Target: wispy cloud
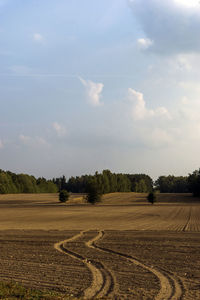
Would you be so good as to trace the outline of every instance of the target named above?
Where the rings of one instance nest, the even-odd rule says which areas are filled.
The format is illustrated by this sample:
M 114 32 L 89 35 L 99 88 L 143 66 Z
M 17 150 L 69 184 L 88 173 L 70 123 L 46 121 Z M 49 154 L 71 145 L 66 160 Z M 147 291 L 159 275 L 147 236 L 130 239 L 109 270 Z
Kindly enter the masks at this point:
M 143 94 L 134 90 L 135 89 L 129 88 L 128 92 L 129 94 L 129 100 L 131 101 L 132 107 L 132 116 L 134 120 L 143 120 L 148 118 L 157 117 L 163 117 L 168 119 L 172 118 L 171 117 L 168 111 L 165 107 L 159 107 L 153 110 L 154 109 L 148 109 L 144 100 Z
M 166 129 L 158 128 L 154 128 L 153 130 L 146 135 L 145 139 L 148 144 L 154 147 L 158 147 L 167 145 L 171 144 L 174 140 L 173 135 L 169 133 Z
M 101 95 L 104 85 L 103 83 L 96 83 L 90 80 L 84 80 L 83 78 L 79 77 L 79 78 L 81 82 L 84 86 L 86 90 L 86 95 L 89 103 L 93 106 L 100 106 L 104 103 L 100 102 Z
M 139 48 L 144 50 L 147 49 L 153 45 L 153 41 L 147 38 L 140 38 L 137 40 L 137 44 Z
M 44 138 L 37 136 L 36 137 L 26 136 L 22 134 L 19 135 L 19 140 L 25 145 L 33 147 L 43 146 L 47 146 L 49 145 L 47 141 Z
M 54 122 L 52 125 L 54 130 L 55 130 L 56 133 L 58 137 L 62 137 L 66 135 L 66 128 L 62 125 L 57 122 Z
M 44 37 L 39 33 L 34 33 L 33 36 L 33 40 L 38 43 L 43 43 L 44 41 Z

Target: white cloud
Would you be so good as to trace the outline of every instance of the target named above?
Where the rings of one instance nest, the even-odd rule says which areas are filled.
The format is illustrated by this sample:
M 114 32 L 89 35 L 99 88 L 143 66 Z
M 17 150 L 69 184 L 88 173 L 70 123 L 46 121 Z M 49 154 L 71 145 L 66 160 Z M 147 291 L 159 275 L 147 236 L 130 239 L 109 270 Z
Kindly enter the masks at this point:
M 153 45 L 151 45 L 150 50 L 161 54 L 169 55 L 176 53 L 200 52 L 200 41 L 199 37 L 200 25 L 200 3 L 196 0 L 169 0 L 165 1 L 161 0 L 128 0 L 133 13 L 147 39 L 154 41 Z
M 196 93 L 198 95 L 200 93 L 200 89 L 199 82 L 193 81 L 181 81 L 180 83 L 179 81 L 179 86 L 185 90 L 189 92 L 191 93 L 189 94 L 193 94 Z
M 88 100 L 89 103 L 93 106 L 99 106 L 103 104 L 104 103 L 100 102 L 101 95 L 104 85 L 103 83 L 96 83 L 90 80 L 85 80 L 80 77 L 79 78 L 81 82 L 85 87 L 86 89 L 86 93 Z
M 180 103 L 179 111 L 184 120 L 184 122 L 190 121 L 190 123 L 196 123 L 197 126 L 197 121 L 199 125 L 200 123 L 200 113 L 199 115 L 200 107 L 200 102 L 199 100 L 189 99 L 187 97 L 183 97 L 183 98 Z
M 26 136 L 22 134 L 19 135 L 19 140 L 25 145 L 33 147 L 42 146 L 47 146 L 49 145 L 47 141 L 43 138 L 38 136 L 34 137 Z
M 146 108 L 146 104 L 142 93 L 138 92 L 131 88 L 130 87 L 128 91 L 129 95 L 129 100 L 131 101 L 132 105 L 132 109 L 131 113 L 134 120 L 142 120 L 154 117 L 163 117 L 166 119 L 171 119 L 171 116 L 167 109 L 164 107 L 159 107 L 153 110 L 154 109 L 150 109 Z
M 178 55 L 177 60 L 177 64 L 179 68 L 179 69 L 189 71 L 193 70 L 192 69 L 192 65 L 189 59 L 190 58 L 185 55 Z
M 53 129 L 55 130 L 58 137 L 62 137 L 66 135 L 66 128 L 57 122 L 54 122 L 53 125 Z
M 171 144 L 174 140 L 172 135 L 164 129 L 160 128 L 156 128 L 151 132 L 150 131 L 149 136 L 147 136 L 147 140 L 149 140 L 150 144 L 154 146 L 154 147 L 167 145 Z
M 199 0 L 174 0 L 175 4 L 179 6 L 179 7 L 192 8 L 196 8 L 199 4 Z
M 147 38 L 141 38 L 137 40 L 137 45 L 138 45 L 140 49 L 145 49 L 143 50 L 147 49 L 153 45 L 153 41 Z
M 33 36 L 34 41 L 40 43 L 42 43 L 44 40 L 43 36 L 39 33 L 34 33 Z

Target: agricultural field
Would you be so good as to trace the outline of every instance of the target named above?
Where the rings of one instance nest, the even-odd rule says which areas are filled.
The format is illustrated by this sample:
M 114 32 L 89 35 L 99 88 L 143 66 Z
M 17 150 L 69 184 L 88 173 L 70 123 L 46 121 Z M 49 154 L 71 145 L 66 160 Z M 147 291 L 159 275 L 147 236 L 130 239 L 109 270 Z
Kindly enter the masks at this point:
M 6 282 L 15 281 L 28 288 L 53 291 L 63 296 L 67 295 L 72 299 L 78 298 L 91 299 L 97 298 L 108 299 L 154 299 L 158 300 L 177 299 L 200 299 L 200 254 L 199 250 L 200 238 L 200 203 L 188 194 L 161 194 L 157 196 L 157 202 L 153 205 L 147 203 L 145 194 L 125 193 L 117 193 L 104 196 L 102 202 L 95 206 L 85 203 L 84 195 L 72 195 L 68 203 L 64 204 L 58 202 L 58 195 L 54 194 L 28 195 L 0 195 L 0 281 Z

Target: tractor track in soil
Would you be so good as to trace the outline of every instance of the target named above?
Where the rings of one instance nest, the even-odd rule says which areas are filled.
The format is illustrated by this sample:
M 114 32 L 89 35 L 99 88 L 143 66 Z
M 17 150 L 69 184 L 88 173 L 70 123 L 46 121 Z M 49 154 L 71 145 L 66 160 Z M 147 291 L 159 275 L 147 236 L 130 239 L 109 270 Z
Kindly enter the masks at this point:
M 179 278 L 174 276 L 172 273 L 156 268 L 144 264 L 139 260 L 138 259 L 126 254 L 116 251 L 100 246 L 99 246 L 94 242 L 96 242 L 104 236 L 104 231 L 99 231 L 98 237 L 96 240 L 90 241 L 91 245 L 95 248 L 102 251 L 120 256 L 125 258 L 136 265 L 141 267 L 147 270 L 152 273 L 159 279 L 160 285 L 160 290 L 156 297 L 155 296 L 155 300 L 181 300 L 183 296 L 184 290 L 183 284 Z
M 83 297 L 86 299 L 109 297 L 113 294 L 115 285 L 115 280 L 112 274 L 111 273 L 101 262 L 93 260 L 89 260 L 85 257 L 81 255 L 74 251 L 67 249 L 67 243 L 75 240 L 81 237 L 87 232 L 89 232 L 89 230 L 85 231 L 82 231 L 78 234 L 74 236 L 71 238 L 61 241 L 55 244 L 54 243 L 54 248 L 62 253 L 66 254 L 83 262 L 91 272 L 92 276 L 92 280 L 91 284 L 88 288 L 83 291 Z M 98 234 L 95 238 L 92 239 L 87 242 L 85 242 L 85 245 L 90 248 L 94 248 L 95 249 L 93 246 L 94 241 L 96 241 L 102 236 Z
M 67 249 L 67 243 L 75 240 L 83 236 L 85 233 L 91 231 L 89 230 L 85 231 L 82 231 L 78 234 L 68 239 L 55 244 L 54 245 L 55 249 L 61 252 L 79 260 L 83 262 L 88 268 L 92 274 L 92 283 L 88 288 L 84 290 L 83 295 L 85 299 L 101 298 L 114 296 L 115 284 L 115 279 L 111 272 L 105 267 L 103 263 L 95 260 L 90 260 L 74 251 Z M 160 283 L 160 292 L 156 295 L 155 300 L 181 300 L 183 296 L 184 292 L 184 287 L 180 279 L 171 272 L 169 272 L 163 269 L 159 269 L 156 267 L 146 265 L 136 258 L 126 254 L 107 248 L 95 244 L 102 239 L 105 234 L 105 231 L 99 231 L 96 236 L 85 243 L 86 246 L 93 249 L 125 258 L 132 263 L 154 274 L 158 279 Z

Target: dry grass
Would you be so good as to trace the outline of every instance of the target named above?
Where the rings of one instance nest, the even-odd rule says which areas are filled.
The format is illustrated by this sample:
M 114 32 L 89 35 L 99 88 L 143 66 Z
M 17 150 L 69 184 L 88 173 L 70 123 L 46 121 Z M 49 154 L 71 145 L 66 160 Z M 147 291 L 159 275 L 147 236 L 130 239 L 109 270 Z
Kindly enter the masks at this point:
M 179 195 L 175 194 L 162 194 L 158 195 L 158 202 L 154 205 L 149 204 L 146 199 L 146 195 L 137 193 L 117 193 L 103 196 L 103 202 L 95 206 L 84 203 L 83 196 L 78 194 L 72 195 L 69 202 L 65 204 L 58 202 L 58 194 L 32 194 L 0 195 L 0 202 L 1 207 L 0 212 L 0 218 L 1 220 L 0 229 L 37 229 L 50 230 L 48 229 L 67 230 L 100 229 L 128 230 L 155 230 L 200 231 L 200 202 L 194 202 L 194 198 L 188 194 Z

